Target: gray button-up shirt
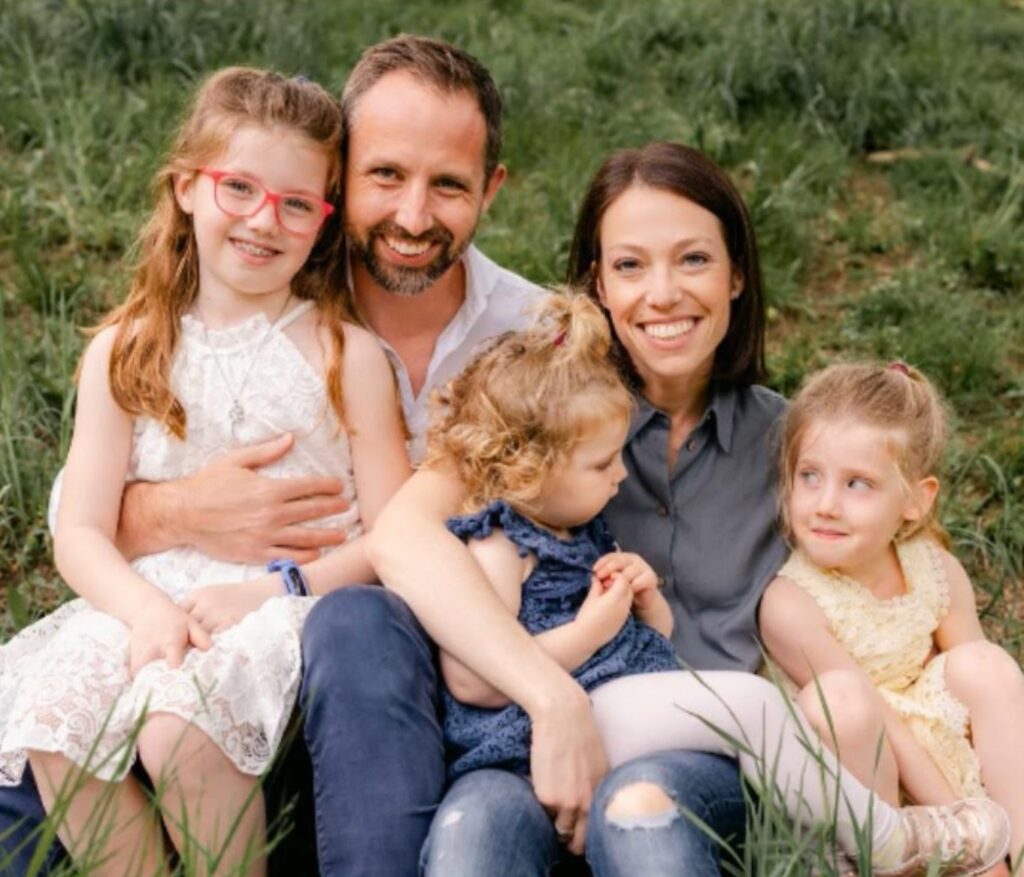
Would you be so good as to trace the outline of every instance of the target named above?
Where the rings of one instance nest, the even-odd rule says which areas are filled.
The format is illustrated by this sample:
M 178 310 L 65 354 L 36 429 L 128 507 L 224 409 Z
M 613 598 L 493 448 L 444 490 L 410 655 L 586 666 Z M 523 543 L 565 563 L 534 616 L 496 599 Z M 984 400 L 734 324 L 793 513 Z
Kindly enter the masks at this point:
M 777 528 L 775 427 L 785 407 L 785 399 L 764 387 L 713 390 L 705 416 L 682 445 L 671 473 L 667 464 L 669 416 L 641 398 L 629 431 L 623 458 L 629 474 L 604 513 L 621 548 L 642 555 L 665 581 L 664 593 L 675 615 L 674 644 L 683 661 L 695 669 L 756 670 L 762 655 L 756 639 L 756 610 L 763 591 L 789 554 Z

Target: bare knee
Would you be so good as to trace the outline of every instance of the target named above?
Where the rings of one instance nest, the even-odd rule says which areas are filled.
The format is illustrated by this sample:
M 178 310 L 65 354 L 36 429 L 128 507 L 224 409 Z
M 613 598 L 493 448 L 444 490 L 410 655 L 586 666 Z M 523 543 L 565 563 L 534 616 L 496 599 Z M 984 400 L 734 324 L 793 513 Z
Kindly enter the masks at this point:
M 1004 649 L 986 640 L 978 640 L 957 646 L 947 651 L 945 673 L 947 685 L 954 695 L 968 704 L 993 697 L 1003 700 L 1024 689 L 1024 676 L 1016 662 Z
M 60 753 L 37 750 L 29 750 L 27 754 L 28 761 L 36 780 L 37 784 L 46 784 L 47 788 L 52 788 L 54 792 L 62 785 L 68 776 L 78 768 L 68 757 Z
M 156 714 L 148 717 L 138 736 L 138 751 L 140 760 L 150 777 L 156 782 L 181 758 L 188 724 L 176 716 L 165 714 Z
M 670 823 L 678 816 L 678 809 L 674 800 L 658 785 L 649 781 L 638 781 L 624 786 L 613 794 L 605 810 L 605 816 L 610 823 L 622 827 L 656 827 Z
M 877 694 L 865 678 L 853 671 L 837 670 L 823 674 L 806 686 L 797 697 L 797 705 L 820 736 L 827 740 L 854 740 L 858 741 L 877 736 L 882 732 L 884 725 Z
M 216 745 L 203 731 L 178 716 L 163 713 L 150 716 L 140 732 L 138 740 L 139 757 L 146 771 L 154 782 L 171 781 L 191 787 L 217 783 L 224 770 L 234 768 Z

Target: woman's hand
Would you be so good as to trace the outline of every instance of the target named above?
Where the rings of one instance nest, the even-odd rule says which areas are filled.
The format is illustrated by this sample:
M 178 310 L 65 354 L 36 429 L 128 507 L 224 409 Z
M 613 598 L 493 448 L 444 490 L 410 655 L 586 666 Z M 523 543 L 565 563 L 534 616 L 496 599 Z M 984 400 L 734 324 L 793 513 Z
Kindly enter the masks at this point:
M 132 621 L 129 645 L 129 673 L 133 679 L 144 666 L 154 660 L 165 658 L 169 667 L 175 668 L 181 665 L 186 651 L 191 645 L 204 651 L 212 645 L 209 635 L 182 607 L 176 605 L 164 596 L 159 596 L 148 602 Z
M 243 582 L 201 587 L 189 594 L 181 604 L 193 622 L 200 625 L 207 634 L 212 635 L 232 627 L 248 614 L 259 609 L 268 599 L 286 594 L 280 575 L 274 574 Z
M 592 580 L 591 587 L 573 622 L 587 630 L 595 651 L 613 638 L 624 625 L 632 607 L 633 594 L 628 580 L 622 574 L 615 574 L 607 582 L 595 576 Z

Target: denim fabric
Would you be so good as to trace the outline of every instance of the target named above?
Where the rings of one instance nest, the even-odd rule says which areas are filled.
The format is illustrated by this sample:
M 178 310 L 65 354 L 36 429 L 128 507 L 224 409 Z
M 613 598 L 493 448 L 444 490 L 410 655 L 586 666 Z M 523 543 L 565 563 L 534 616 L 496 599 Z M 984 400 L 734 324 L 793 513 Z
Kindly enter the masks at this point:
M 39 831 L 45 814 L 30 766 L 26 765 L 21 784 L 14 787 L 0 787 L 0 877 L 22 877 L 30 872 L 30 867 L 36 850 Z M 44 875 L 50 872 L 66 855 L 61 845 L 56 840 L 42 859 L 37 874 Z
M 658 754 L 626 763 L 610 773 L 598 788 L 592 807 L 588 828 L 586 854 L 594 877 L 622 877 L 639 874 L 649 877 L 720 877 L 719 850 L 716 841 L 693 820 L 705 823 L 715 834 L 733 844 L 742 838 L 745 822 L 744 796 L 737 764 L 728 758 L 701 752 L 677 750 Z M 630 828 L 617 825 L 604 816 L 605 810 L 617 791 L 635 782 L 651 782 L 662 788 L 676 802 L 676 811 L 667 821 L 638 819 Z
M 381 587 L 345 587 L 323 597 L 309 614 L 303 633 L 304 672 L 301 697 L 307 746 L 312 764 L 315 799 L 317 847 L 321 877 L 402 877 L 415 874 L 420 850 L 444 786 L 444 755 L 438 713 L 438 690 L 433 645 L 403 600 Z
M 744 827 L 744 800 L 737 766 L 729 759 L 698 752 L 672 751 L 631 762 L 612 772 L 598 788 L 590 815 L 586 853 L 593 877 L 720 877 L 718 851 L 715 841 L 693 821 L 698 819 L 723 838 L 739 839 Z M 438 809 L 421 855 L 421 877 L 541 877 L 586 873 L 581 861 L 571 861 L 557 841 L 550 817 L 539 804 L 528 781 L 511 772 L 485 768 L 464 775 L 452 785 Z M 641 780 L 658 784 L 676 802 L 677 808 L 658 824 L 624 828 L 603 817 L 609 802 L 620 788 Z
M 422 852 L 420 874 L 427 877 L 543 877 L 563 855 L 551 819 L 535 797 L 529 781 L 517 774 L 499 769 L 484 768 L 467 773 L 453 783 L 438 809 Z

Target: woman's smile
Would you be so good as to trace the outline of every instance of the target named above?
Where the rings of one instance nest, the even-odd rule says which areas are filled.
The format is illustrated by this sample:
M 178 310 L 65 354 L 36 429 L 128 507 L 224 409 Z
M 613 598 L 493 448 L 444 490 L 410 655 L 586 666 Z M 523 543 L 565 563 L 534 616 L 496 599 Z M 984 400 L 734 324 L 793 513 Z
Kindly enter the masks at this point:
M 601 259 L 598 268 L 598 290 L 616 331 L 644 383 L 645 395 L 656 397 L 669 393 L 681 382 L 708 384 L 716 352 L 728 329 L 732 299 L 739 294 L 741 285 L 730 261 L 720 222 L 713 213 L 684 197 L 668 191 L 634 184 L 609 204 L 600 224 Z

